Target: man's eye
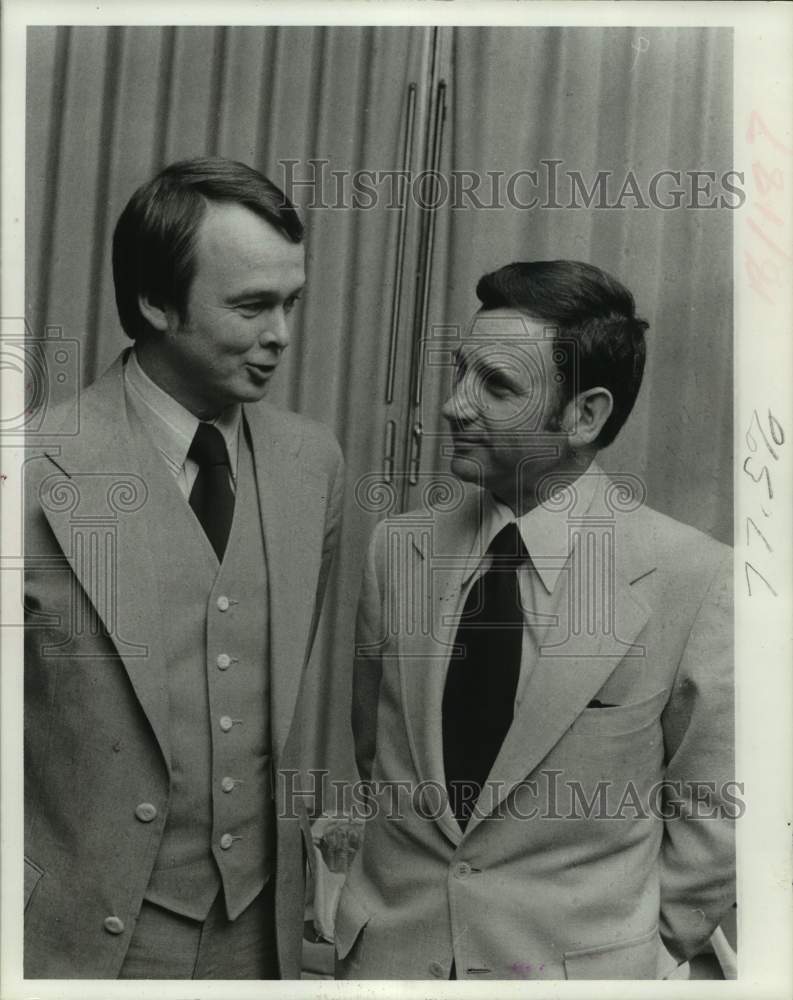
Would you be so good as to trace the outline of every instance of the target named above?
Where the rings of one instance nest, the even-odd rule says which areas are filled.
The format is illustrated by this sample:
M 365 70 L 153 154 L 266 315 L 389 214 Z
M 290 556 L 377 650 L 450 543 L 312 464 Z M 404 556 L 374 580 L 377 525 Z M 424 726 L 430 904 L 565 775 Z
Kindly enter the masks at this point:
M 261 303 L 255 302 L 251 303 L 244 303 L 237 305 L 236 310 L 241 316 L 248 318 L 252 318 L 258 315 L 264 307 Z
M 487 381 L 482 393 L 486 393 L 489 397 L 495 401 L 509 401 L 515 398 L 517 394 L 514 387 L 506 381 L 500 380 Z
M 511 388 L 507 381 L 502 377 L 498 375 L 490 375 L 485 381 L 486 389 L 498 396 L 502 396 L 508 394 L 511 390 Z
M 297 294 L 292 296 L 285 300 L 283 308 L 285 313 L 287 314 L 291 312 L 299 300 L 301 296 Z

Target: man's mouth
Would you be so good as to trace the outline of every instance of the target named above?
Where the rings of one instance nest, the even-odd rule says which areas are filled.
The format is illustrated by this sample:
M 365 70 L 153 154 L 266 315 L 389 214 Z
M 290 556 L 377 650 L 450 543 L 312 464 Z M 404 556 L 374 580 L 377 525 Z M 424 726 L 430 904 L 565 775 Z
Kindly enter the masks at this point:
M 479 444 L 479 440 L 474 436 L 462 434 L 454 433 L 452 435 L 455 446 L 472 447 Z
M 276 365 L 274 363 L 266 364 L 259 364 L 248 362 L 245 367 L 256 376 L 260 378 L 268 378 L 275 369 Z

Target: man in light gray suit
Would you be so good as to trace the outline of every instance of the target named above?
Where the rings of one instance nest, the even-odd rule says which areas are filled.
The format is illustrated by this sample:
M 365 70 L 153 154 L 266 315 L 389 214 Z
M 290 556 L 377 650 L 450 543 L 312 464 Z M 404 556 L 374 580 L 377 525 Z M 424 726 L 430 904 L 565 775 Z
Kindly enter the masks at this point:
M 346 978 L 593 979 L 666 977 L 701 948 L 734 900 L 733 819 L 740 814 L 733 778 L 732 553 L 728 547 L 645 506 L 643 486 L 634 475 L 606 476 L 595 456 L 614 439 L 633 407 L 645 367 L 645 327 L 626 288 L 595 267 L 572 261 L 514 263 L 482 278 L 476 290 L 482 307 L 458 342 L 456 387 L 443 412 L 452 431 L 452 473 L 478 487 L 467 494 L 450 485 L 438 506 L 387 519 L 378 526 L 371 542 L 360 601 L 355 665 L 353 723 L 359 772 L 371 784 L 370 815 L 340 898 L 335 927 L 339 975 Z
M 281 191 L 251 167 L 221 159 L 199 159 L 172 164 L 134 194 L 118 221 L 112 246 L 116 298 L 122 325 L 134 343 L 79 399 L 79 432 L 29 456 L 26 476 L 25 847 L 25 975 L 34 978 L 298 978 L 303 924 L 305 816 L 299 802 L 286 802 L 278 771 L 300 767 L 300 696 L 339 527 L 343 469 L 338 445 L 326 428 L 261 402 L 289 339 L 288 317 L 305 283 L 302 222 Z

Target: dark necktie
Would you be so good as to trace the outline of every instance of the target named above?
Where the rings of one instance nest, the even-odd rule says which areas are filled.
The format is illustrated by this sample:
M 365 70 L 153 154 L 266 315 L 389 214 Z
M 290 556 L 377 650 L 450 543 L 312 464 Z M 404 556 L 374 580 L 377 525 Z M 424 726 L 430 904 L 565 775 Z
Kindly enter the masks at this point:
M 524 622 L 520 599 L 517 569 L 529 558 L 514 521 L 501 530 L 487 550 L 492 560 L 491 568 L 475 582 L 467 598 L 455 638 L 455 646 L 462 647 L 462 655 L 451 658 L 445 685 L 442 712 L 443 745 L 446 782 L 451 808 L 463 830 L 512 721 L 521 659 Z
M 199 470 L 190 494 L 189 501 L 220 561 L 222 561 L 230 529 L 234 507 L 234 496 L 229 479 L 230 470 L 228 454 L 225 441 L 220 431 L 210 423 L 200 422 L 187 455 L 197 463 Z

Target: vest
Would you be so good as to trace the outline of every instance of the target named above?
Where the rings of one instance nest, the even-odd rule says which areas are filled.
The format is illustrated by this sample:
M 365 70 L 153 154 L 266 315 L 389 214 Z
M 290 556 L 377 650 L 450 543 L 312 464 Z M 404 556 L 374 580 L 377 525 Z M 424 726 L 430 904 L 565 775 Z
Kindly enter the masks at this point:
M 275 852 L 275 818 L 270 741 L 268 625 L 268 587 L 264 541 L 248 428 L 242 419 L 234 515 L 223 561 L 220 565 L 199 522 L 162 459 L 155 450 L 132 407 L 129 418 L 139 438 L 142 470 L 150 492 L 151 548 L 163 612 L 162 631 L 165 641 L 170 709 L 171 797 L 162 840 L 145 899 L 196 920 L 205 920 L 219 889 L 223 890 L 228 918 L 233 920 L 253 901 L 273 872 Z

